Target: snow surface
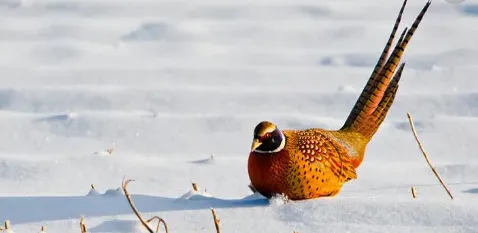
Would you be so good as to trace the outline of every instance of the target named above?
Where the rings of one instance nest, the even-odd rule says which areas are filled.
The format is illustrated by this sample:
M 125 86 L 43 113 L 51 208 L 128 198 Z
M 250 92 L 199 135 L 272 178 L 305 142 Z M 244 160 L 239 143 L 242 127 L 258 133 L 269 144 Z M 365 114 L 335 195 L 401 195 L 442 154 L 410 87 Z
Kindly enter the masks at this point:
M 196 1 L 176 0 L 101 0 L 0 0 L 0 222 L 9 219 L 15 232 L 39 232 L 42 224 L 47 232 L 79 232 L 79 220 L 83 216 L 90 232 L 144 232 L 128 205 L 119 187 L 124 176 L 136 180 L 128 186 L 134 202 L 146 218 L 157 215 L 165 219 L 171 232 L 215 232 L 210 207 L 216 208 L 222 232 L 258 232 L 269 233 L 294 232 L 478 232 L 478 82 L 475 77 L 478 70 L 478 28 L 478 2 L 470 0 L 454 5 L 442 0 L 434 1 L 405 53 L 404 59 L 407 63 L 395 104 L 383 125 L 370 144 L 363 164 L 358 171 L 358 179 L 346 184 L 339 196 L 299 202 L 269 201 L 250 193 L 246 164 L 253 128 L 261 120 L 273 120 L 282 128 L 324 127 L 334 129 L 342 125 L 366 81 L 387 39 L 402 1 L 304 0 L 257 0 L 251 1 L 211 0 Z M 430 171 L 411 134 L 406 115 L 407 110 L 413 115 L 419 136 L 437 169 L 454 194 L 455 200 L 450 199 Z M 409 26 L 426 0 L 409 0 L 401 27 Z M 191 192 L 191 181 L 196 182 L 208 195 Z M 410 186 L 417 187 L 418 199 L 411 199 Z

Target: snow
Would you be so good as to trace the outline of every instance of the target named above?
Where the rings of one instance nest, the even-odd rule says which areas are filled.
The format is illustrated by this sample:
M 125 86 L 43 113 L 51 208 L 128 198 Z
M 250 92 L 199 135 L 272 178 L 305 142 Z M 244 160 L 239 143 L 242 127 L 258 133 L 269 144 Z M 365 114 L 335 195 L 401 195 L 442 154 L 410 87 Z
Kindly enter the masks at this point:
M 470 0 L 457 4 L 434 0 L 404 55 L 407 63 L 395 103 L 382 126 L 368 147 L 363 165 L 358 169 L 358 179 L 346 184 L 338 197 L 292 202 L 278 197 L 270 201 L 250 192 L 246 163 L 254 125 L 263 120 L 275 121 L 281 129 L 319 127 L 334 129 L 342 125 L 364 85 L 387 39 L 402 1 L 369 1 L 265 0 L 245 1 L 215 0 L 190 1 L 116 0 L 0 0 L 0 221 L 10 220 L 12 230 L 18 233 L 37 232 L 45 225 L 45 232 L 79 232 L 79 222 L 82 216 L 90 232 L 145 232 L 129 206 L 121 189 L 122 178 L 134 179 L 129 188 L 133 201 L 145 218 L 157 215 L 166 221 L 170 232 L 215 232 L 210 208 L 216 209 L 222 232 L 383 232 L 477 232 L 478 216 L 478 133 L 477 29 L 471 26 L 478 23 L 478 5 Z M 456 199 L 451 200 L 429 169 L 411 133 L 405 112 L 412 114 L 420 138 L 438 172 L 450 188 Z M 400 28 L 410 25 L 426 1 L 408 1 Z M 417 199 L 412 198 L 410 190 L 412 186 L 417 188 Z M 197 183 L 201 191 L 192 191 L 191 182 Z

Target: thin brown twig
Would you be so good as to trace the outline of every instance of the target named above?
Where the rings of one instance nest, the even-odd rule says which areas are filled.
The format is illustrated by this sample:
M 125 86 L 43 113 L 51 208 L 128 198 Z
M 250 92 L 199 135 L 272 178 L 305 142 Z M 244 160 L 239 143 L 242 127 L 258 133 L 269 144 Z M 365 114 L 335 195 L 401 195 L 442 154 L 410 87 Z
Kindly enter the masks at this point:
M 158 220 L 157 226 L 156 229 L 156 233 L 160 232 L 159 231 L 160 224 L 163 223 L 165 230 L 166 233 L 168 233 L 168 228 L 166 222 L 161 218 L 157 216 L 154 216 L 149 219 L 145 221 L 148 223 L 149 223 L 154 220 Z
M 250 190 L 254 193 L 257 193 L 257 190 L 251 185 L 253 184 L 249 184 L 248 186 Z
M 407 113 L 407 114 L 411 128 L 412 131 L 416 141 L 425 158 L 426 161 L 437 178 L 452 200 L 454 199 L 454 198 L 450 191 L 443 181 L 438 173 L 431 163 L 431 162 L 419 139 L 415 129 L 412 117 L 410 113 Z
M 213 217 L 214 222 L 216 230 L 216 233 L 220 233 L 220 229 L 219 225 L 220 221 L 217 217 L 217 215 L 214 209 L 212 207 L 211 210 Z
M 416 196 L 416 188 L 415 187 L 411 187 L 412 198 L 413 197 L 415 200 Z
M 197 183 L 192 182 L 192 186 L 194 191 L 199 191 L 199 189 Z
M 134 213 L 137 217 L 143 226 L 147 229 L 149 233 L 154 233 L 154 232 L 148 224 L 147 221 L 144 220 L 139 212 L 133 203 L 131 199 L 131 197 L 128 191 L 127 190 L 127 186 L 129 183 L 130 182 L 135 180 L 127 179 L 129 180 L 123 180 L 123 182 L 122 187 L 127 200 Z M 166 226 L 166 224 L 164 225 Z M 168 227 L 164 227 L 166 228 Z M 158 226 L 159 228 L 159 225 Z
M 87 228 L 85 222 L 84 224 L 84 219 L 82 216 L 80 220 L 80 225 L 81 233 L 87 233 Z
M 114 150 L 114 148 L 108 148 L 106 151 L 107 153 L 111 155 Z

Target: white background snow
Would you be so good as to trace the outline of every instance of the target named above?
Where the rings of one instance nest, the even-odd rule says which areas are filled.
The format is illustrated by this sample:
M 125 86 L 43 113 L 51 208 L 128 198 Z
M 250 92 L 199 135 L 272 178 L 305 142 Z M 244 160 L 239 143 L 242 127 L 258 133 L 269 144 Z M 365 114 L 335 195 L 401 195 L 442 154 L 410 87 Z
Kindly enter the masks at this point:
M 83 215 L 90 232 L 143 232 L 123 195 L 86 196 L 92 183 L 100 193 L 120 187 L 123 176 L 137 180 L 128 186 L 136 205 L 146 218 L 156 214 L 165 219 L 171 232 L 215 232 L 209 207 L 216 208 L 224 233 L 262 232 L 266 233 L 315 232 L 478 232 L 478 50 L 478 1 L 471 0 L 455 5 L 439 0 L 434 1 L 405 53 L 404 59 L 407 63 L 396 100 L 386 120 L 370 144 L 363 164 L 358 171 L 358 179 L 346 184 L 339 196 L 292 203 L 251 198 L 246 163 L 254 126 L 261 120 L 272 120 L 282 128 L 322 127 L 334 130 L 342 125 L 366 81 L 389 35 L 402 1 L 302 0 L 257 0 L 251 1 L 213 0 L 190 1 L 180 0 L 101 0 L 0 0 L 0 222 L 9 219 L 16 233 L 38 232 L 43 224 L 48 232 L 79 232 L 79 219 Z M 413 115 L 419 135 L 435 166 L 456 197 L 452 202 L 429 169 L 411 134 L 406 115 L 407 110 Z M 409 0 L 401 26 L 410 26 L 426 0 Z M 191 180 L 217 199 L 188 200 L 180 197 L 191 190 Z M 411 199 L 410 186 L 417 187 L 418 199 Z M 114 145 L 113 155 L 105 155 L 104 151 Z

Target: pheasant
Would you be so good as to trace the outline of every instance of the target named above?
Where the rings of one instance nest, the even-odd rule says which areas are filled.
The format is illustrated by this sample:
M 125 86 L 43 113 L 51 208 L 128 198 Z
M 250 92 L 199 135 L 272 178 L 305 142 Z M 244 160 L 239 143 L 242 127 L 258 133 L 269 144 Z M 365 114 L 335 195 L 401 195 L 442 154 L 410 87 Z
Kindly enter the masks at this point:
M 313 128 L 298 130 L 292 129 L 282 130 L 276 125 L 269 121 L 261 121 L 255 128 L 253 132 L 253 140 L 248 160 L 248 174 L 251 182 L 250 188 L 269 198 L 277 194 L 285 195 L 290 200 L 301 200 L 338 195 L 344 183 L 357 178 L 356 170 L 362 163 L 367 146 L 385 118 L 395 98 L 405 63 L 399 64 L 404 51 L 431 4 L 431 0 L 427 2 L 409 29 L 405 28 L 389 57 L 393 41 L 403 14 L 407 0 L 404 0 L 391 33 L 373 71 L 344 124 L 340 129 L 332 130 Z

